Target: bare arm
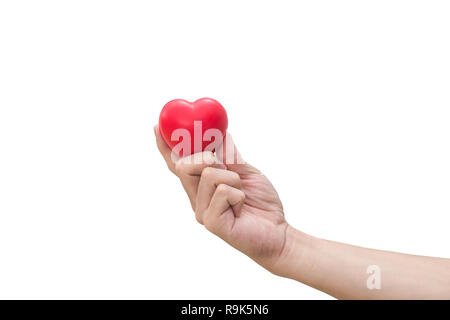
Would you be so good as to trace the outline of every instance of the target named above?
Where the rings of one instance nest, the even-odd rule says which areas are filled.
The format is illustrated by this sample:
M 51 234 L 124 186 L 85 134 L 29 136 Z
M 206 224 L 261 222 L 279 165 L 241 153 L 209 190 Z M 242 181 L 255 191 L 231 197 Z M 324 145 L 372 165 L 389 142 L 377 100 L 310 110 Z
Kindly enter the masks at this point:
M 363 248 L 316 238 L 296 230 L 286 222 L 282 205 L 277 193 L 267 178 L 258 170 L 245 162 L 237 163 L 223 160 L 233 159 L 235 152 L 240 156 L 233 142 L 231 150 L 220 150 L 215 154 L 208 152 L 201 153 L 201 162 L 194 161 L 192 156 L 173 161 L 170 150 L 161 137 L 158 128 L 155 127 L 157 145 L 169 168 L 180 180 L 189 198 L 197 220 L 208 230 L 273 273 L 278 275 L 296 280 L 341 299 L 450 299 L 450 260 L 446 259 L 409 255 Z M 232 139 L 227 135 L 226 139 Z
M 326 240 L 315 238 L 289 227 L 287 231 L 287 241 L 286 246 L 275 272 L 282 276 L 294 279 L 340 299 L 450 299 L 450 259 L 437 258 L 404 254 L 364 248 Z

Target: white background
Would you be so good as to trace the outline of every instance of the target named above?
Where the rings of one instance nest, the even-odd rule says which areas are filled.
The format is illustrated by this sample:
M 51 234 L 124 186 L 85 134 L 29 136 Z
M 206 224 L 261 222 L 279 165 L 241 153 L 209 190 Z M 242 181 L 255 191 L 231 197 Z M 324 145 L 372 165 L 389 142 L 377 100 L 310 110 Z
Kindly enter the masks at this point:
M 207 298 L 328 299 L 327 295 L 296 282 L 274 276 L 197 225 L 178 180 L 168 172 L 156 149 L 152 129 L 164 104 L 175 97 L 191 100 L 206 96 L 220 100 L 229 113 L 229 130 L 245 158 L 267 174 L 281 195 L 288 221 L 295 227 L 314 236 L 370 247 L 425 255 L 450 257 L 449 236 L 450 210 L 450 43 L 450 5 L 444 1 L 1 1 L 0 6 L 0 298 Z

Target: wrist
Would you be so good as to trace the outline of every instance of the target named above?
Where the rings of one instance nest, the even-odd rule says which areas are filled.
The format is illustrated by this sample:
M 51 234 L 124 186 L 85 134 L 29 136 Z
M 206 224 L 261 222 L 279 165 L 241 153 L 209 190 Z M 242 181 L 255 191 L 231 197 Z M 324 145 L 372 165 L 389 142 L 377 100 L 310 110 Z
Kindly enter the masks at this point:
M 302 275 L 309 273 L 316 263 L 315 260 L 315 252 L 319 243 L 320 239 L 313 237 L 294 228 L 289 225 L 286 230 L 286 235 L 285 244 L 277 262 L 271 272 L 277 275 L 284 277 L 289 278 L 303 282 L 302 279 Z

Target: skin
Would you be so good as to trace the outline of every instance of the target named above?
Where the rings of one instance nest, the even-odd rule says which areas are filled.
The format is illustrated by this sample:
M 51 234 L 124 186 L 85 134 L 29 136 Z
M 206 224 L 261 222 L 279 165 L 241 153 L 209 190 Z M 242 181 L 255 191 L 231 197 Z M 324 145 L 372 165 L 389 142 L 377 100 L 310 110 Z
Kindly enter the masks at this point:
M 290 226 L 285 219 L 282 204 L 275 189 L 267 178 L 256 168 L 243 161 L 232 140 L 231 136 L 227 134 L 225 143 L 216 153 L 206 152 L 179 159 L 170 155 L 171 151 L 160 135 L 158 127 L 154 126 L 157 145 L 170 171 L 179 178 L 189 198 L 197 220 L 208 230 L 274 274 L 296 280 L 340 299 L 450 299 L 450 259 L 419 256 L 369 249 L 321 239 L 308 235 Z M 366 269 L 375 264 L 379 269 L 380 287 L 369 289 L 366 281 L 370 276 Z M 231 146 L 226 151 L 224 145 Z

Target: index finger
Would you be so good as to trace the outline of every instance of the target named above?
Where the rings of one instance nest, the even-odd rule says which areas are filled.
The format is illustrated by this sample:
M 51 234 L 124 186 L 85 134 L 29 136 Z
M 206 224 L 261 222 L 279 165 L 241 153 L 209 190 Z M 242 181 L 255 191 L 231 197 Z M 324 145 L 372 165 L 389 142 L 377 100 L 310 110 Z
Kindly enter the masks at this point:
M 164 140 L 161 135 L 159 130 L 159 126 L 155 124 L 154 129 L 154 131 L 156 139 L 156 141 L 158 149 L 162 155 L 170 171 L 174 172 L 175 174 L 175 163 L 172 159 L 172 152 L 170 148 L 169 148 Z

